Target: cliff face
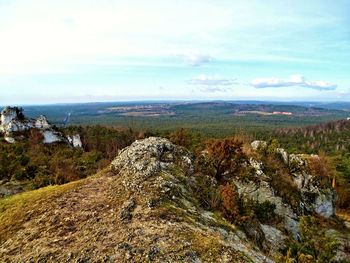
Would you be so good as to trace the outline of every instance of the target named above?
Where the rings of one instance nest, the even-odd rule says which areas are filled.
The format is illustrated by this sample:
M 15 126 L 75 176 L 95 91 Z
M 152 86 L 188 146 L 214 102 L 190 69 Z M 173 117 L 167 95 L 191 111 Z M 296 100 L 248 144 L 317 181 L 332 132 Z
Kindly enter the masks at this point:
M 200 206 L 195 194 L 200 182 L 196 174 L 192 156 L 186 149 L 175 145 L 166 139 L 151 137 L 134 143 L 120 152 L 108 169 L 71 187 L 67 190 L 54 194 L 44 200 L 36 201 L 23 209 L 24 219 L 19 223 L 18 230 L 0 240 L 0 259 L 5 262 L 28 262 L 32 261 L 53 262 L 273 262 L 280 246 L 298 234 L 297 226 L 301 215 L 307 210 L 311 210 L 327 216 L 334 212 L 333 200 L 334 196 L 331 188 L 324 192 L 312 184 L 301 184 L 300 193 L 304 191 L 305 195 L 314 195 L 310 200 L 303 198 L 305 211 L 297 210 L 277 195 L 275 189 L 270 185 L 264 169 L 264 164 L 252 159 L 246 164 L 256 171 L 254 178 L 236 179 L 235 183 L 240 195 L 247 199 L 268 200 L 276 204 L 276 212 L 283 218 L 278 226 L 259 223 L 246 227 L 245 231 L 229 222 L 219 213 L 209 211 Z M 259 246 L 252 240 L 252 236 L 259 238 Z M 331 205 L 331 209 L 320 200 L 327 200 Z M 325 214 L 322 208 L 319 212 L 318 207 L 327 207 Z M 7 227 L 0 227 L 0 234 Z M 217 184 L 213 178 L 212 185 Z

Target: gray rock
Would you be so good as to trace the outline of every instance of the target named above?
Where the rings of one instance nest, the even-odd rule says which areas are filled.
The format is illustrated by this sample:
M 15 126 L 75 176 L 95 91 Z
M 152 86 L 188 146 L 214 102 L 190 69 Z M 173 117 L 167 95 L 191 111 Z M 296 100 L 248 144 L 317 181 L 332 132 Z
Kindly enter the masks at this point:
M 167 139 L 155 137 L 148 137 L 150 138 L 135 141 L 132 145 L 123 149 L 110 165 L 112 169 L 121 171 L 125 174 L 132 176 L 133 180 L 130 179 L 123 181 L 124 185 L 131 188 L 137 188 L 139 184 L 143 181 L 159 172 L 163 169 L 169 168 L 175 165 L 175 164 L 179 166 L 184 174 L 189 175 L 194 171 L 190 152 L 173 144 Z
M 335 204 L 335 198 L 333 197 L 333 193 L 321 193 L 321 194 L 317 196 L 314 205 L 314 211 L 320 215 L 326 218 L 328 218 L 332 216 L 336 213 L 336 208 L 334 202 Z

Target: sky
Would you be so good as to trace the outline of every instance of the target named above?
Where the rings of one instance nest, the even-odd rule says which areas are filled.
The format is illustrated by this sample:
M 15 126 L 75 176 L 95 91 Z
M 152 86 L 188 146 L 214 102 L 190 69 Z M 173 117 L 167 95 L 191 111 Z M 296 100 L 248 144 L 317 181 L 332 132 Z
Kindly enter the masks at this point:
M 0 0 L 0 104 L 38 104 L 109 101 L 162 100 L 262 100 L 287 101 L 350 101 L 350 0 L 254 0 L 131 0 L 125 1 L 103 0 Z

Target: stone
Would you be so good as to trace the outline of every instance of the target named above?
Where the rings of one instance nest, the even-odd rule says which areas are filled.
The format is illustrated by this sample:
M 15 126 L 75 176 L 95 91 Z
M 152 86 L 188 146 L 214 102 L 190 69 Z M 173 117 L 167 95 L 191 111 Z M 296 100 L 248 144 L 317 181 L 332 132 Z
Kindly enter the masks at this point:
M 332 216 L 336 213 L 335 200 L 332 193 L 327 193 L 329 194 L 323 193 L 319 195 L 316 198 L 314 206 L 314 211 L 320 215 L 326 218 L 328 218 Z
M 14 107 L 6 107 L 1 113 L 1 118 L 0 130 L 4 135 L 4 139 L 9 143 L 14 143 L 19 140 L 25 139 L 25 136 L 16 134 L 16 132 L 28 130 L 33 128 L 37 129 L 42 133 L 44 138 L 42 143 L 51 143 L 56 142 L 63 141 L 63 135 L 58 131 L 53 129 L 51 125 L 47 119 L 45 115 L 41 115 L 36 119 L 29 119 L 24 116 L 21 109 Z M 80 137 L 76 136 L 74 139 L 74 143 L 78 148 L 81 144 Z
M 23 131 L 29 129 L 33 127 L 33 123 L 31 120 L 24 118 L 23 114 L 22 113 L 18 108 L 6 107 L 1 113 L 1 118 L 0 131 L 6 135 L 8 135 L 11 133 L 19 131 Z
M 79 134 L 75 134 L 77 135 L 68 136 L 67 138 L 69 143 L 75 148 L 82 148 L 82 142 Z
M 48 131 L 44 131 L 43 134 L 44 138 L 43 143 L 49 144 L 50 143 L 58 142 L 62 140 L 59 133 L 49 130 Z
M 34 127 L 38 129 L 45 130 L 51 129 L 51 126 L 47 119 L 45 115 L 40 115 L 35 121 Z
M 121 220 L 131 220 L 132 216 L 132 212 L 135 207 L 135 200 L 133 199 L 129 199 L 131 200 L 126 201 L 123 205 L 120 211 L 119 216 Z
M 280 248 L 284 248 L 283 247 L 287 238 L 281 231 L 274 227 L 269 225 L 263 224 L 261 224 L 261 228 L 267 241 L 270 243 L 270 247 L 274 253 L 278 253 Z
M 252 146 L 253 150 L 257 150 L 262 147 L 264 147 L 268 144 L 264 141 L 256 140 L 251 143 L 251 148 Z
M 276 150 L 279 154 L 280 152 L 280 154 L 282 158 L 284 163 L 287 165 L 289 164 L 289 157 L 287 152 L 282 148 L 277 148 Z

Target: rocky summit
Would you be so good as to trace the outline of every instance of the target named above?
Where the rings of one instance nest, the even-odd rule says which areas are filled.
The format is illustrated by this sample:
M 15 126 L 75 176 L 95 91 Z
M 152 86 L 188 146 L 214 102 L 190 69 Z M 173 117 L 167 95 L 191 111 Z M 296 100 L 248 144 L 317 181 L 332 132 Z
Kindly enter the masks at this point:
M 163 138 L 152 137 L 136 141 L 130 146 L 123 149 L 113 161 L 110 167 L 87 179 L 62 186 L 50 193 L 44 192 L 45 200 L 32 197 L 31 204 L 18 211 L 17 226 L 7 222 L 12 234 L 1 240 L 0 255 L 2 262 L 191 262 L 275 262 L 280 250 L 285 243 L 299 238 L 298 225 L 301 216 L 307 213 L 317 213 L 324 218 L 331 217 L 335 212 L 334 201 L 336 197 L 332 189 L 318 185 L 302 166 L 307 165 L 307 157 L 288 155 L 288 165 L 295 181 L 290 182 L 296 186 L 301 201 L 295 207 L 278 194 L 265 170 L 265 164 L 252 158 L 241 164 L 253 171 L 252 176 L 235 179 L 236 189 L 245 200 L 272 201 L 275 205 L 279 220 L 273 224 L 264 224 L 258 221 L 252 224 L 242 227 L 229 221 L 220 213 L 207 210 L 199 204 L 197 192 L 201 182 L 200 177 L 196 170 L 192 154 L 184 148 L 176 145 Z M 334 229 L 329 229 L 344 245 L 348 237 Z M 337 256 L 339 260 L 347 257 L 345 246 L 340 246 Z M 213 185 L 219 184 L 212 178 L 208 182 Z

